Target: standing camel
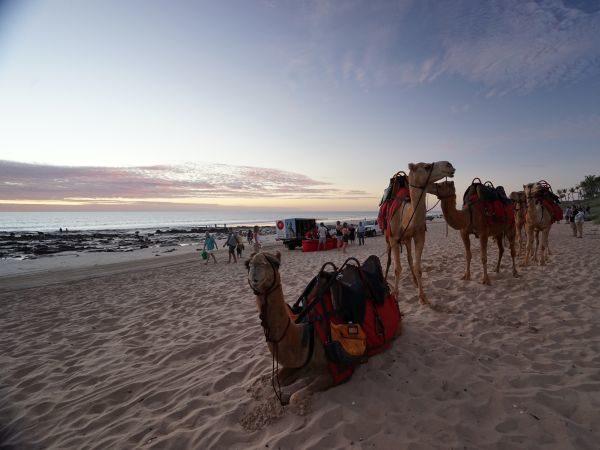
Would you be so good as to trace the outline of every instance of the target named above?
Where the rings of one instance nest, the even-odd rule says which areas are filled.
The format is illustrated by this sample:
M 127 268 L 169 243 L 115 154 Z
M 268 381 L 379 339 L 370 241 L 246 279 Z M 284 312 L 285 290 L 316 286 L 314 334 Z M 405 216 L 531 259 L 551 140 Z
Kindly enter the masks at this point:
M 537 183 L 531 183 L 523 185 L 527 203 L 526 227 L 528 239 L 524 266 L 528 265 L 530 256 L 533 256 L 533 261 L 537 263 L 537 257 L 539 242 L 539 232 L 542 231 L 542 238 L 540 260 L 540 265 L 545 265 L 546 261 L 546 250 L 550 253 L 548 236 L 554 220 L 552 213 L 549 209 L 545 207 L 541 199 L 543 195 L 543 188 L 541 184 Z M 534 232 L 536 242 L 535 253 L 533 249 Z
M 517 255 L 521 257 L 523 248 L 526 244 L 523 238 L 523 233 L 525 229 L 526 216 L 527 204 L 526 196 L 524 191 L 518 191 L 510 193 L 510 199 L 514 201 L 515 207 L 515 225 L 517 248 Z
M 486 285 L 491 284 L 487 271 L 487 245 L 489 236 L 495 236 L 499 251 L 498 260 L 495 271 L 499 273 L 501 260 L 504 252 L 503 237 L 508 237 L 512 259 L 513 277 L 519 277 L 516 269 L 514 244 L 515 238 L 515 229 L 511 223 L 490 223 L 479 209 L 469 204 L 465 205 L 462 210 L 456 210 L 456 194 L 454 182 L 448 181 L 435 184 L 429 187 L 428 192 L 436 195 L 440 200 L 444 217 L 449 226 L 459 231 L 465 247 L 466 269 L 462 279 L 471 280 L 470 267 L 472 255 L 470 247 L 470 234 L 474 234 L 479 237 L 481 249 L 481 258 L 483 269 L 482 283 Z
M 281 256 L 279 252 L 271 253 L 262 252 L 253 255 L 245 262 L 248 269 L 248 282 L 256 297 L 256 302 L 269 350 L 275 361 L 283 367 L 277 372 L 277 381 L 283 386 L 290 386 L 279 394 L 281 403 L 297 403 L 314 392 L 321 391 L 331 387 L 334 383 L 321 341 L 314 334 L 311 338 L 315 344 L 313 349 L 304 337 L 306 324 L 296 324 L 290 319 L 288 307 L 285 303 L 279 271 Z M 301 376 L 305 378 L 295 383 Z
M 440 180 L 445 177 L 453 177 L 455 170 L 451 163 L 444 160 L 432 163 L 410 163 L 408 176 L 410 197 L 410 201 L 403 201 L 401 207 L 394 211 L 392 216 L 388 218 L 387 227 L 384 231 L 385 235 L 388 253 L 388 268 L 390 263 L 390 255 L 393 254 L 395 279 L 394 284 L 394 294 L 397 295 L 401 271 L 400 252 L 400 245 L 405 244 L 408 262 L 412 274 L 413 282 L 418 288 L 420 304 L 428 304 L 423 288 L 422 279 L 421 258 L 425 242 L 426 222 L 426 190 L 428 185 Z M 415 262 L 413 266 L 412 251 L 412 244 L 413 240 L 415 249 Z

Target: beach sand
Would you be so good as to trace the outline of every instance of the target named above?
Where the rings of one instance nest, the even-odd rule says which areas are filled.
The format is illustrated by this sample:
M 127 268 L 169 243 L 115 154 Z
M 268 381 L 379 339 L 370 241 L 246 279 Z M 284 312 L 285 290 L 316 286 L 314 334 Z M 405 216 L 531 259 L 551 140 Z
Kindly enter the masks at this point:
M 459 280 L 464 270 L 463 248 L 457 231 L 449 230 L 447 238 L 445 223 L 429 224 L 424 260 L 425 291 L 434 308 L 420 306 L 404 260 L 399 305 L 404 314 L 403 333 L 389 350 L 359 367 L 349 382 L 313 396 L 305 412 L 279 407 L 269 383 L 271 361 L 243 264 L 226 264 L 226 254 L 218 251 L 219 264 L 204 265 L 197 252 L 69 268 L 63 271 L 22 269 L 0 279 L 0 448 L 169 448 L 173 449 L 322 448 L 408 449 L 427 448 L 598 448 L 600 437 L 600 246 L 598 226 L 586 224 L 584 239 L 574 239 L 565 223 L 553 225 L 550 240 L 553 253 L 547 266 L 519 267 L 521 278 L 513 279 L 506 253 L 499 275 L 492 271 L 497 255 L 493 241 L 488 261 L 492 286 L 482 286 L 478 243 L 473 242 L 472 282 Z M 348 256 L 383 255 L 384 238 L 367 238 L 365 247 L 351 246 L 346 256 L 340 252 L 302 253 L 272 242 L 267 248 L 282 252 L 281 274 L 286 301 L 292 303 L 326 260 L 339 264 Z

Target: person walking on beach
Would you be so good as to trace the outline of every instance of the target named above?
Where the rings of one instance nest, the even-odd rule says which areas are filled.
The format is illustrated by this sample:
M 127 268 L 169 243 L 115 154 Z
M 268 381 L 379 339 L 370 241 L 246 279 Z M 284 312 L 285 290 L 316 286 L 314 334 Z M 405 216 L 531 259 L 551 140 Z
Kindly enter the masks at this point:
M 577 229 L 575 221 L 575 217 L 578 213 L 579 212 L 577 208 L 577 206 L 573 206 L 571 213 L 569 217 L 569 222 L 570 222 L 573 235 L 573 237 L 577 237 Z
M 235 253 L 236 248 L 238 242 L 234 232 L 230 230 L 226 244 L 227 244 L 229 251 L 229 255 L 228 264 L 231 263 L 231 259 L 233 258 L 233 262 L 237 264 L 237 259 Z
M 346 253 L 346 249 L 348 245 L 349 240 L 350 230 L 347 223 L 344 222 L 343 226 L 342 227 L 342 249 L 343 253 Z
M 570 206 L 567 206 L 564 213 L 565 223 L 567 224 L 571 223 L 570 222 L 571 213 L 572 211 Z
M 577 234 L 576 232 L 578 238 L 582 238 L 583 226 L 585 219 L 585 211 L 582 209 L 577 212 L 577 213 L 574 217 L 574 222 L 576 229 Z
M 215 264 L 217 263 L 216 257 L 215 257 L 214 253 L 217 248 L 218 248 L 217 244 L 215 240 L 210 234 L 208 231 L 205 233 L 205 237 L 203 251 L 207 251 L 207 256 L 206 260 L 205 265 L 207 265 L 211 255 L 213 259 Z
M 259 227 L 257 225 L 255 226 L 254 227 L 253 233 L 254 241 L 254 250 L 257 254 L 260 250 L 262 245 L 261 244 L 261 240 Z
M 236 249 L 237 254 L 237 258 L 240 259 L 242 258 L 242 251 L 243 251 L 245 247 L 244 248 L 243 240 L 239 233 L 236 230 L 235 234 L 237 242 Z
M 358 231 L 358 236 L 359 246 L 361 245 L 365 245 L 364 236 L 365 238 L 365 227 L 363 223 L 364 222 L 359 222 L 358 228 L 357 233 Z
M 253 242 L 253 232 L 250 228 L 247 233 L 247 240 L 249 245 L 251 246 Z
M 318 247 L 318 251 L 322 250 L 326 250 L 326 242 L 328 234 L 328 230 L 325 226 L 323 222 L 321 222 L 318 228 L 318 234 L 319 240 Z
M 336 224 L 336 232 L 335 234 L 337 242 L 337 246 L 338 250 L 340 250 L 342 246 L 342 236 L 343 238 L 342 231 L 342 226 L 340 221 L 337 221 Z
M 354 245 L 356 233 L 356 229 L 353 224 L 350 224 L 349 229 L 349 242 Z

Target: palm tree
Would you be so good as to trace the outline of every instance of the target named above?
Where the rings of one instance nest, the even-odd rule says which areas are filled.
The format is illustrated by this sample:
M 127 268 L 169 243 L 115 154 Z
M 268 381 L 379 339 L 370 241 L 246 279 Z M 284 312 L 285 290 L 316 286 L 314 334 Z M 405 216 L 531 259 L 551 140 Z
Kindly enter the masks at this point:
M 574 197 L 575 191 L 576 191 L 574 187 L 570 187 L 572 188 L 569 188 L 569 192 L 571 197 L 571 201 L 574 201 Z

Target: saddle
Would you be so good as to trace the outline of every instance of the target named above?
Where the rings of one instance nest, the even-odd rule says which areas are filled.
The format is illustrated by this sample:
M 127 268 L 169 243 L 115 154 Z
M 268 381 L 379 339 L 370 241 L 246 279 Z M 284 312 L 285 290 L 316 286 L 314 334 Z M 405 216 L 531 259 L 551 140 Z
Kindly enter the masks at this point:
M 391 218 L 403 202 L 410 202 L 409 184 L 408 177 L 405 172 L 399 171 L 391 178 L 388 186 L 385 190 L 379 205 L 380 207 L 377 220 L 379 226 L 382 231 L 386 230 Z
M 391 294 L 389 287 L 384 279 L 380 259 L 373 254 L 361 265 L 356 258 L 348 258 L 339 269 L 331 262 L 324 264 L 318 274 L 312 279 L 298 299 L 290 308 L 290 312 L 296 323 L 308 323 L 315 331 L 325 350 L 330 371 L 336 384 L 342 383 L 351 377 L 356 366 L 367 361 L 369 357 L 381 352 L 389 347 L 401 323 L 401 316 L 396 297 Z
M 507 197 L 505 190 L 502 186 L 495 187 L 491 181 L 481 182 L 480 178 L 474 178 L 472 182 L 463 195 L 463 205 L 467 205 L 469 208 L 476 207 L 483 215 L 489 224 L 494 223 L 514 223 L 514 209 L 513 200 Z
M 532 191 L 536 202 L 542 204 L 552 215 L 553 222 L 563 220 L 563 212 L 560 206 L 560 200 L 558 196 L 554 194 L 550 185 L 544 180 L 539 180 L 535 185 Z

